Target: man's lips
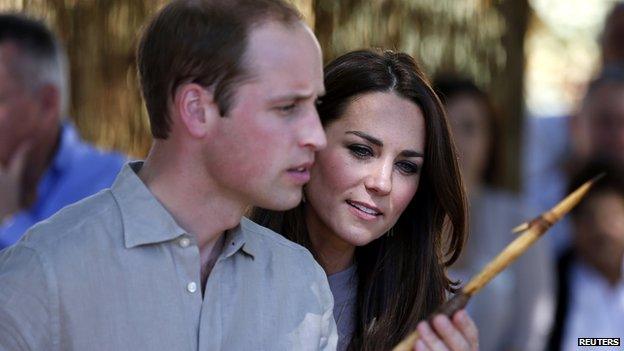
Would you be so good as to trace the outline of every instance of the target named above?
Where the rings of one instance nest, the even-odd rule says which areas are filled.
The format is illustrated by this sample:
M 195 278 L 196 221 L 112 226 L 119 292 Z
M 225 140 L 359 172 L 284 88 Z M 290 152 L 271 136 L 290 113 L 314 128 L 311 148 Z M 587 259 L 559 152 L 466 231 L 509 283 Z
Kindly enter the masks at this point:
M 287 173 L 298 183 L 304 184 L 308 182 L 310 178 L 310 169 L 313 163 L 311 162 L 306 162 L 287 169 Z
M 290 168 L 287 170 L 290 172 L 300 172 L 309 171 L 313 163 L 314 162 L 306 162 Z
M 366 214 L 373 216 L 379 216 L 383 215 L 383 212 L 378 208 L 376 206 L 361 202 L 352 200 L 346 200 L 347 204 L 356 209 Z

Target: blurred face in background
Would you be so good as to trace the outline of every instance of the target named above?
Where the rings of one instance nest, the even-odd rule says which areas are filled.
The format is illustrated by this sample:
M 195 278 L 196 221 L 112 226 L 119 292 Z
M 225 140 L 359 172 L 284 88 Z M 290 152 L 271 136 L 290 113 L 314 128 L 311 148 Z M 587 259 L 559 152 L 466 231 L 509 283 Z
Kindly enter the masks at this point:
M 616 6 L 612 11 L 606 21 L 604 30 L 602 35 L 601 42 L 603 61 L 603 65 L 614 64 L 620 64 L 624 59 L 624 43 L 622 39 L 624 35 L 624 5 L 620 3 L 615 5 Z
M 9 161 L 21 143 L 25 140 L 32 138 L 37 135 L 37 132 L 41 127 L 38 122 L 38 109 L 40 104 L 36 92 L 27 88 L 17 79 L 16 74 L 13 70 L 15 60 L 18 59 L 17 51 L 17 47 L 11 43 L 7 42 L 0 43 L 0 164 L 6 167 Z
M 469 93 L 461 94 L 461 93 L 447 100 L 446 108 L 452 132 L 458 151 L 461 170 L 464 181 L 469 190 L 479 184 L 487 165 L 490 146 L 490 136 L 492 132 L 488 123 L 488 119 L 487 115 L 488 111 L 482 100 L 478 97 Z
M 573 141 L 576 147 L 576 151 L 581 158 L 588 158 L 595 155 L 607 158 L 624 165 L 624 84 L 617 84 L 613 83 L 600 86 L 585 103 L 578 116 L 573 121 Z
M 624 256 L 624 197 L 613 191 L 604 190 L 584 200 L 582 211 L 574 218 L 575 228 L 575 236 L 574 240 L 575 250 L 586 263 L 596 269 L 613 284 L 622 279 L 622 268 Z
M 312 168 L 310 181 L 305 188 L 306 200 L 306 219 L 313 245 L 321 240 L 337 241 L 353 246 L 365 245 L 385 234 L 396 222 L 416 193 L 424 160 L 425 124 L 421 109 L 413 102 L 394 93 L 376 92 L 358 96 L 349 104 L 340 118 L 326 126 L 327 147 L 317 153 L 317 160 Z

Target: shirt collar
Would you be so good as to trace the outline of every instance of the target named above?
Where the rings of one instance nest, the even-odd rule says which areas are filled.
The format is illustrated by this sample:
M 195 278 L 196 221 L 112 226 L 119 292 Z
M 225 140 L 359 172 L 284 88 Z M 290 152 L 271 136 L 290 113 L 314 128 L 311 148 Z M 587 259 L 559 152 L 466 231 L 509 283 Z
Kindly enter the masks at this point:
M 68 122 L 61 123 L 59 143 L 58 148 L 53 160 L 52 165 L 53 168 L 60 171 L 66 169 L 70 166 L 73 155 L 73 151 L 78 149 L 76 146 L 81 143 L 80 137 L 72 123 Z
M 250 225 L 253 225 L 249 220 L 243 217 L 238 226 L 227 231 L 224 250 L 223 249 L 223 254 L 226 258 L 231 256 L 235 253 L 240 250 L 254 259 L 258 251 L 257 249 L 258 245 L 257 240 L 260 239 L 256 237 L 260 234 L 250 232 Z
M 122 220 L 126 248 L 132 248 L 141 245 L 168 241 L 187 233 L 176 222 L 172 216 L 154 196 L 140 179 L 137 174 L 143 165 L 143 161 L 127 162 L 113 184 L 111 190 L 120 209 Z

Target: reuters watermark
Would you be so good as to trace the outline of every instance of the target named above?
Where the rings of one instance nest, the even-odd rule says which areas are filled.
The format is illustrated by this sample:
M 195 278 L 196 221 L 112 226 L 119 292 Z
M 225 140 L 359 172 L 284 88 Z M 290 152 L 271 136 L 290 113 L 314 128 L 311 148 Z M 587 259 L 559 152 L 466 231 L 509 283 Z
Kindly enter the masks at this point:
M 578 338 L 577 340 L 578 346 L 621 346 L 621 343 L 620 338 Z

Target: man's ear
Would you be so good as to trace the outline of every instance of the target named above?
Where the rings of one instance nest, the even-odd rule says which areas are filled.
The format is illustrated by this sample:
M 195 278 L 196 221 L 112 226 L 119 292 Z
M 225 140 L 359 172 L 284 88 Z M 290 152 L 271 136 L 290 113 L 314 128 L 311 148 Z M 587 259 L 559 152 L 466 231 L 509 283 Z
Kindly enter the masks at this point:
M 182 84 L 177 90 L 174 99 L 174 104 L 181 126 L 192 136 L 198 138 L 203 138 L 208 134 L 213 125 L 213 123 L 218 116 L 218 110 L 216 104 L 214 103 L 212 91 L 194 83 Z
M 52 126 L 60 122 L 59 121 L 61 116 L 61 95 L 59 89 L 55 86 L 51 84 L 44 84 L 37 92 L 38 96 L 40 116 L 42 116 L 43 124 L 47 126 Z

